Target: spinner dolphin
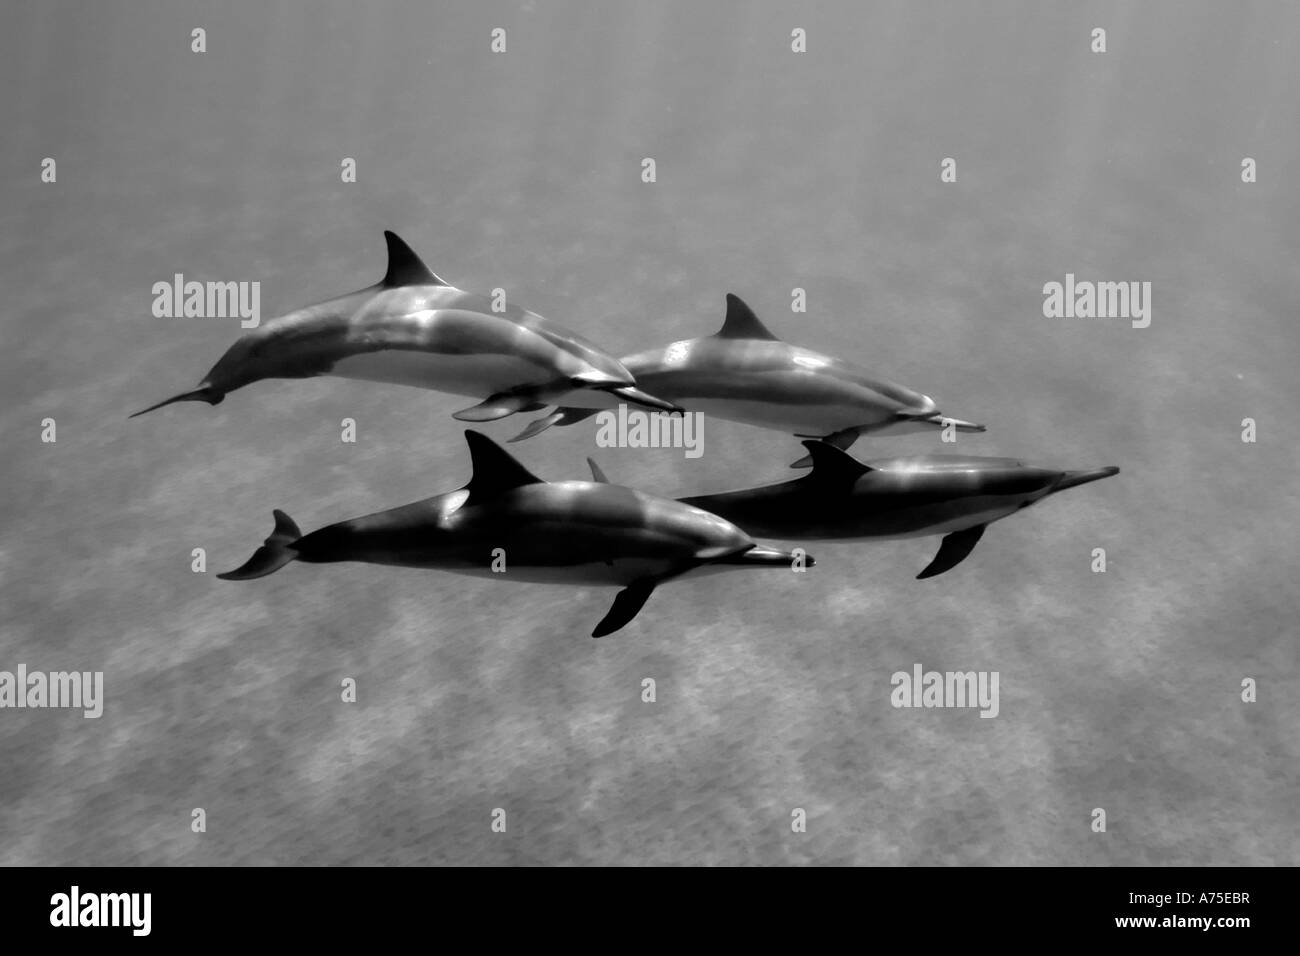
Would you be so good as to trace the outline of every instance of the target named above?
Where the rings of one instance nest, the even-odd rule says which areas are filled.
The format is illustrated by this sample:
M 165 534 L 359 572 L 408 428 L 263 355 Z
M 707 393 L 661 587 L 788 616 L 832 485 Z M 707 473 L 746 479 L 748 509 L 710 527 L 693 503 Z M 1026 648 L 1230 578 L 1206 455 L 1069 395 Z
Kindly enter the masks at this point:
M 830 443 L 804 441 L 814 464 L 811 472 L 797 479 L 735 492 L 687 497 L 678 500 L 721 516 L 753 535 L 789 540 L 897 538 L 945 535 L 935 559 L 916 577 L 927 578 L 949 571 L 971 553 L 989 523 L 1009 516 L 1053 494 L 1119 473 L 1114 466 L 1085 471 L 1065 471 L 1029 466 L 1015 459 L 933 455 L 859 461 Z
M 613 408 L 624 402 L 660 411 L 681 411 L 677 406 L 641 391 L 624 365 L 572 331 L 512 304 L 497 312 L 488 297 L 458 290 L 436 276 L 396 234 L 385 231 L 389 259 L 386 276 L 373 286 L 277 317 L 239 338 L 192 391 L 182 393 L 136 413 L 131 418 L 176 402 L 201 401 L 215 406 L 230 392 L 263 379 L 332 376 L 413 386 L 483 399 L 478 405 L 454 413 L 464 421 L 488 421 L 558 403 L 580 408 Z
M 699 508 L 607 483 L 576 481 L 545 483 L 490 439 L 474 431 L 466 431 L 472 462 L 472 479 L 461 489 L 396 508 L 337 523 L 305 535 L 283 511 L 274 511 L 275 530 L 241 568 L 217 576 L 231 581 L 264 577 L 293 561 L 308 563 L 357 562 L 439 570 L 500 580 L 618 586 L 622 588 L 591 636 L 600 637 L 618 630 L 634 618 L 658 585 L 675 578 L 746 567 L 813 565 L 812 559 L 757 545 L 738 527 Z M 503 559 L 505 572 L 493 569 Z
M 861 435 L 869 433 L 899 434 L 938 429 L 950 423 L 960 432 L 983 432 L 985 426 L 945 417 L 931 397 L 877 377 L 850 362 L 783 342 L 773 335 L 738 296 L 727 294 L 727 314 L 722 328 L 712 336 L 673 343 L 665 347 L 625 356 L 620 360 L 643 388 L 663 398 L 711 416 L 808 437 L 821 438 L 845 450 Z M 560 408 L 536 420 L 511 441 L 526 439 L 553 425 L 570 425 L 597 412 L 591 408 Z M 806 457 L 791 466 L 804 468 L 811 463 Z

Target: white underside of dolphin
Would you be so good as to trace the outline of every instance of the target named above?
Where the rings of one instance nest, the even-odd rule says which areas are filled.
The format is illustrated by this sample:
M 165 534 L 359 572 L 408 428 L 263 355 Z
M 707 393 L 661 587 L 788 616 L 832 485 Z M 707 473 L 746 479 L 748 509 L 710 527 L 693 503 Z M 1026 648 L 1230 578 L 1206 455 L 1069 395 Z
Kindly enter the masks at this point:
M 845 450 L 862 434 L 899 434 L 934 430 L 949 425 L 962 432 L 983 432 L 984 426 L 943 415 L 931 397 L 877 377 L 852 363 L 781 341 L 770 332 L 738 296 L 727 295 L 727 316 L 721 329 L 712 336 L 673 343 L 663 348 L 625 356 L 620 360 L 646 390 L 697 413 L 811 438 L 821 438 Z M 569 425 L 589 417 L 594 411 L 576 407 L 556 409 L 532 423 L 511 441 L 524 440 L 554 425 Z M 794 463 L 793 467 L 805 467 L 812 462 L 806 457 Z
M 512 304 L 499 308 L 493 300 L 452 287 L 430 271 L 399 237 L 386 231 L 390 266 L 383 280 L 374 286 L 272 319 L 237 340 L 193 391 L 182 393 L 134 414 L 140 415 L 174 402 L 201 401 L 216 405 L 230 392 L 262 379 L 331 376 L 416 387 L 478 398 L 479 403 L 454 415 L 465 421 L 487 421 L 556 404 L 589 409 L 612 408 L 626 402 L 659 411 L 680 411 L 679 407 L 639 390 L 631 373 L 616 359 L 572 331 Z

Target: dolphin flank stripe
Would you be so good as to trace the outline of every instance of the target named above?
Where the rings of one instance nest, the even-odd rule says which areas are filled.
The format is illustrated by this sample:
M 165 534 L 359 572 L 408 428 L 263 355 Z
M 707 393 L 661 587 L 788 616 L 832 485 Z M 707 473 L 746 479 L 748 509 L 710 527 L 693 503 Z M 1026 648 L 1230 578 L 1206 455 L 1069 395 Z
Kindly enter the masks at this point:
M 351 356 L 388 350 L 421 352 L 452 356 L 493 355 L 514 357 L 534 367 L 537 371 L 525 383 L 544 384 L 553 377 L 550 340 L 534 329 L 519 324 L 503 316 L 487 316 L 455 309 L 423 309 L 398 317 L 382 317 L 351 322 L 336 345 L 337 353 L 330 368 Z M 494 321 L 501 323 L 500 327 L 489 326 Z
M 863 402 L 885 403 L 893 400 L 885 393 L 867 386 L 829 382 L 810 371 L 773 368 L 769 370 L 749 370 L 721 380 L 709 371 L 685 372 L 674 375 L 670 387 L 676 400 L 688 404 L 693 399 L 732 399 L 800 405 L 836 404 L 850 411 Z M 647 388 L 653 388 L 658 377 L 652 373 L 644 373 L 637 382 L 644 382 Z

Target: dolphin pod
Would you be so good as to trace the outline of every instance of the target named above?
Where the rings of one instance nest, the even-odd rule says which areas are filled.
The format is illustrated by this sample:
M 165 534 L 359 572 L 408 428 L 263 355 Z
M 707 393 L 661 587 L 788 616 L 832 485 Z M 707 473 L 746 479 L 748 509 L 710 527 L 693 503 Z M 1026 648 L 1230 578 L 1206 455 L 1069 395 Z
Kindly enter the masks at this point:
M 801 550 L 787 551 L 756 544 L 750 535 L 781 540 L 858 540 L 943 535 L 940 549 L 918 579 L 950 571 L 971 553 L 988 525 L 1058 492 L 1115 475 L 1119 467 L 1066 471 L 1029 466 L 1016 459 L 935 455 L 857 460 L 846 451 L 862 435 L 895 435 L 946 427 L 973 434 L 985 426 L 947 417 L 929 396 L 876 376 L 846 361 L 783 342 L 770 332 L 739 297 L 728 293 L 726 319 L 715 334 L 617 358 L 574 333 L 514 304 L 498 311 L 487 297 L 457 290 L 435 275 L 398 236 L 387 231 L 388 270 L 373 286 L 277 317 L 237 340 L 193 390 L 156 403 L 131 417 L 177 402 L 220 403 L 228 393 L 262 379 L 332 376 L 415 386 L 479 399 L 453 417 L 470 422 L 492 421 L 519 412 L 550 410 L 510 440 L 515 442 L 626 403 L 661 412 L 696 411 L 801 437 L 808 454 L 790 467 L 812 467 L 797 479 L 730 492 L 669 499 L 610 483 L 590 458 L 593 481 L 543 482 L 487 436 L 467 429 L 473 477 L 458 490 L 303 533 L 288 515 L 276 509 L 273 532 L 241 567 L 217 576 L 230 581 L 264 577 L 291 563 L 361 562 L 532 582 L 615 586 L 621 588 L 591 636 L 612 634 L 634 620 L 657 586 L 675 579 L 749 567 L 811 567 L 816 563 Z
M 230 581 L 264 577 L 294 560 L 307 563 L 363 562 L 534 582 L 621 586 L 612 606 L 591 634 L 598 638 L 617 631 L 634 618 L 659 584 L 679 577 L 746 567 L 795 566 L 795 554 L 759 546 L 732 523 L 695 507 L 612 484 L 582 481 L 548 483 L 537 477 L 485 435 L 467 429 L 473 476 L 461 489 L 388 510 L 333 524 L 303 536 L 286 513 L 276 510 L 274 532 L 243 566 L 217 576 Z
M 385 232 L 389 259 L 386 275 L 375 285 L 276 317 L 238 339 L 195 388 L 135 413 L 132 418 L 176 402 L 202 401 L 215 406 L 234 390 L 264 379 L 331 376 L 420 387 L 483 399 L 479 404 L 454 413 L 455 418 L 478 423 L 559 403 L 590 409 L 615 408 L 621 401 L 660 411 L 681 411 L 677 406 L 641 391 L 624 365 L 576 333 L 511 303 L 498 312 L 488 297 L 458 290 L 434 274 L 396 233 Z
M 721 328 L 711 336 L 676 342 L 619 359 L 640 385 L 659 396 L 710 416 L 790 433 L 798 437 L 821 438 L 844 450 L 860 436 L 868 433 L 897 435 L 936 429 L 950 424 L 961 432 L 984 432 L 982 425 L 946 417 L 930 397 L 877 376 L 845 360 L 786 343 L 773 335 L 738 296 L 728 293 L 726 318 Z M 594 408 L 559 408 L 536 420 L 511 441 L 525 440 L 553 425 L 571 425 L 597 412 Z M 812 463 L 805 457 L 791 467 L 805 467 Z

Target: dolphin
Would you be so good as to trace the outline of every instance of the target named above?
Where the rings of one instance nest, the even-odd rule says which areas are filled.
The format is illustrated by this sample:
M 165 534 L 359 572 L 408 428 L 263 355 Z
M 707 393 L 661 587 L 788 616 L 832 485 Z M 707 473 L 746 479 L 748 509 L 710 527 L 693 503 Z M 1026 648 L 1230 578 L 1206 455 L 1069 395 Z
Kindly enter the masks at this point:
M 176 402 L 202 401 L 215 406 L 231 391 L 267 378 L 304 378 L 324 375 L 414 386 L 482 399 L 481 403 L 453 414 L 459 420 L 481 422 L 557 403 L 579 408 L 615 408 L 621 401 L 665 412 L 681 412 L 677 406 L 640 390 L 627 368 L 586 339 L 536 314 L 510 304 L 495 312 L 488 297 L 459 290 L 435 275 L 396 233 L 385 231 L 389 266 L 383 280 L 370 287 L 274 318 L 238 339 L 195 388 L 135 413 L 131 418 Z
M 612 606 L 591 635 L 598 638 L 619 630 L 636 616 L 656 586 L 674 578 L 745 567 L 795 566 L 795 554 L 758 545 L 733 524 L 698 508 L 612 484 L 580 481 L 548 483 L 537 477 L 485 435 L 468 429 L 465 433 L 472 461 L 472 478 L 463 488 L 396 508 L 333 524 L 304 535 L 284 511 L 274 510 L 274 531 L 243 566 L 217 576 L 230 581 L 264 577 L 294 560 L 313 564 L 347 561 L 439 570 L 481 577 L 536 582 L 621 586 Z M 816 563 L 804 555 L 803 567 Z M 505 572 L 493 569 L 501 559 Z
M 951 424 L 960 432 L 984 432 L 985 426 L 944 416 L 930 397 L 878 377 L 847 361 L 783 342 L 770 332 L 738 296 L 728 293 L 726 318 L 720 330 L 711 336 L 678 342 L 620 358 L 642 387 L 663 398 L 716 417 L 813 438 L 821 438 L 844 450 L 863 434 L 901 434 L 931 430 Z M 595 414 L 595 408 L 560 408 L 534 421 L 511 442 L 526 439 L 553 425 L 569 425 Z M 806 467 L 812 463 L 805 456 L 790 467 Z
M 898 538 L 944 534 L 937 556 L 916 578 L 929 578 L 950 570 L 970 554 L 988 525 L 1056 493 L 1120 473 L 1115 466 L 1083 471 L 1065 471 L 1029 466 L 1016 459 L 930 455 L 860 461 L 828 442 L 804 441 L 813 463 L 812 472 L 793 480 L 745 490 L 680 498 L 681 502 L 716 514 L 754 535 L 789 540 Z

